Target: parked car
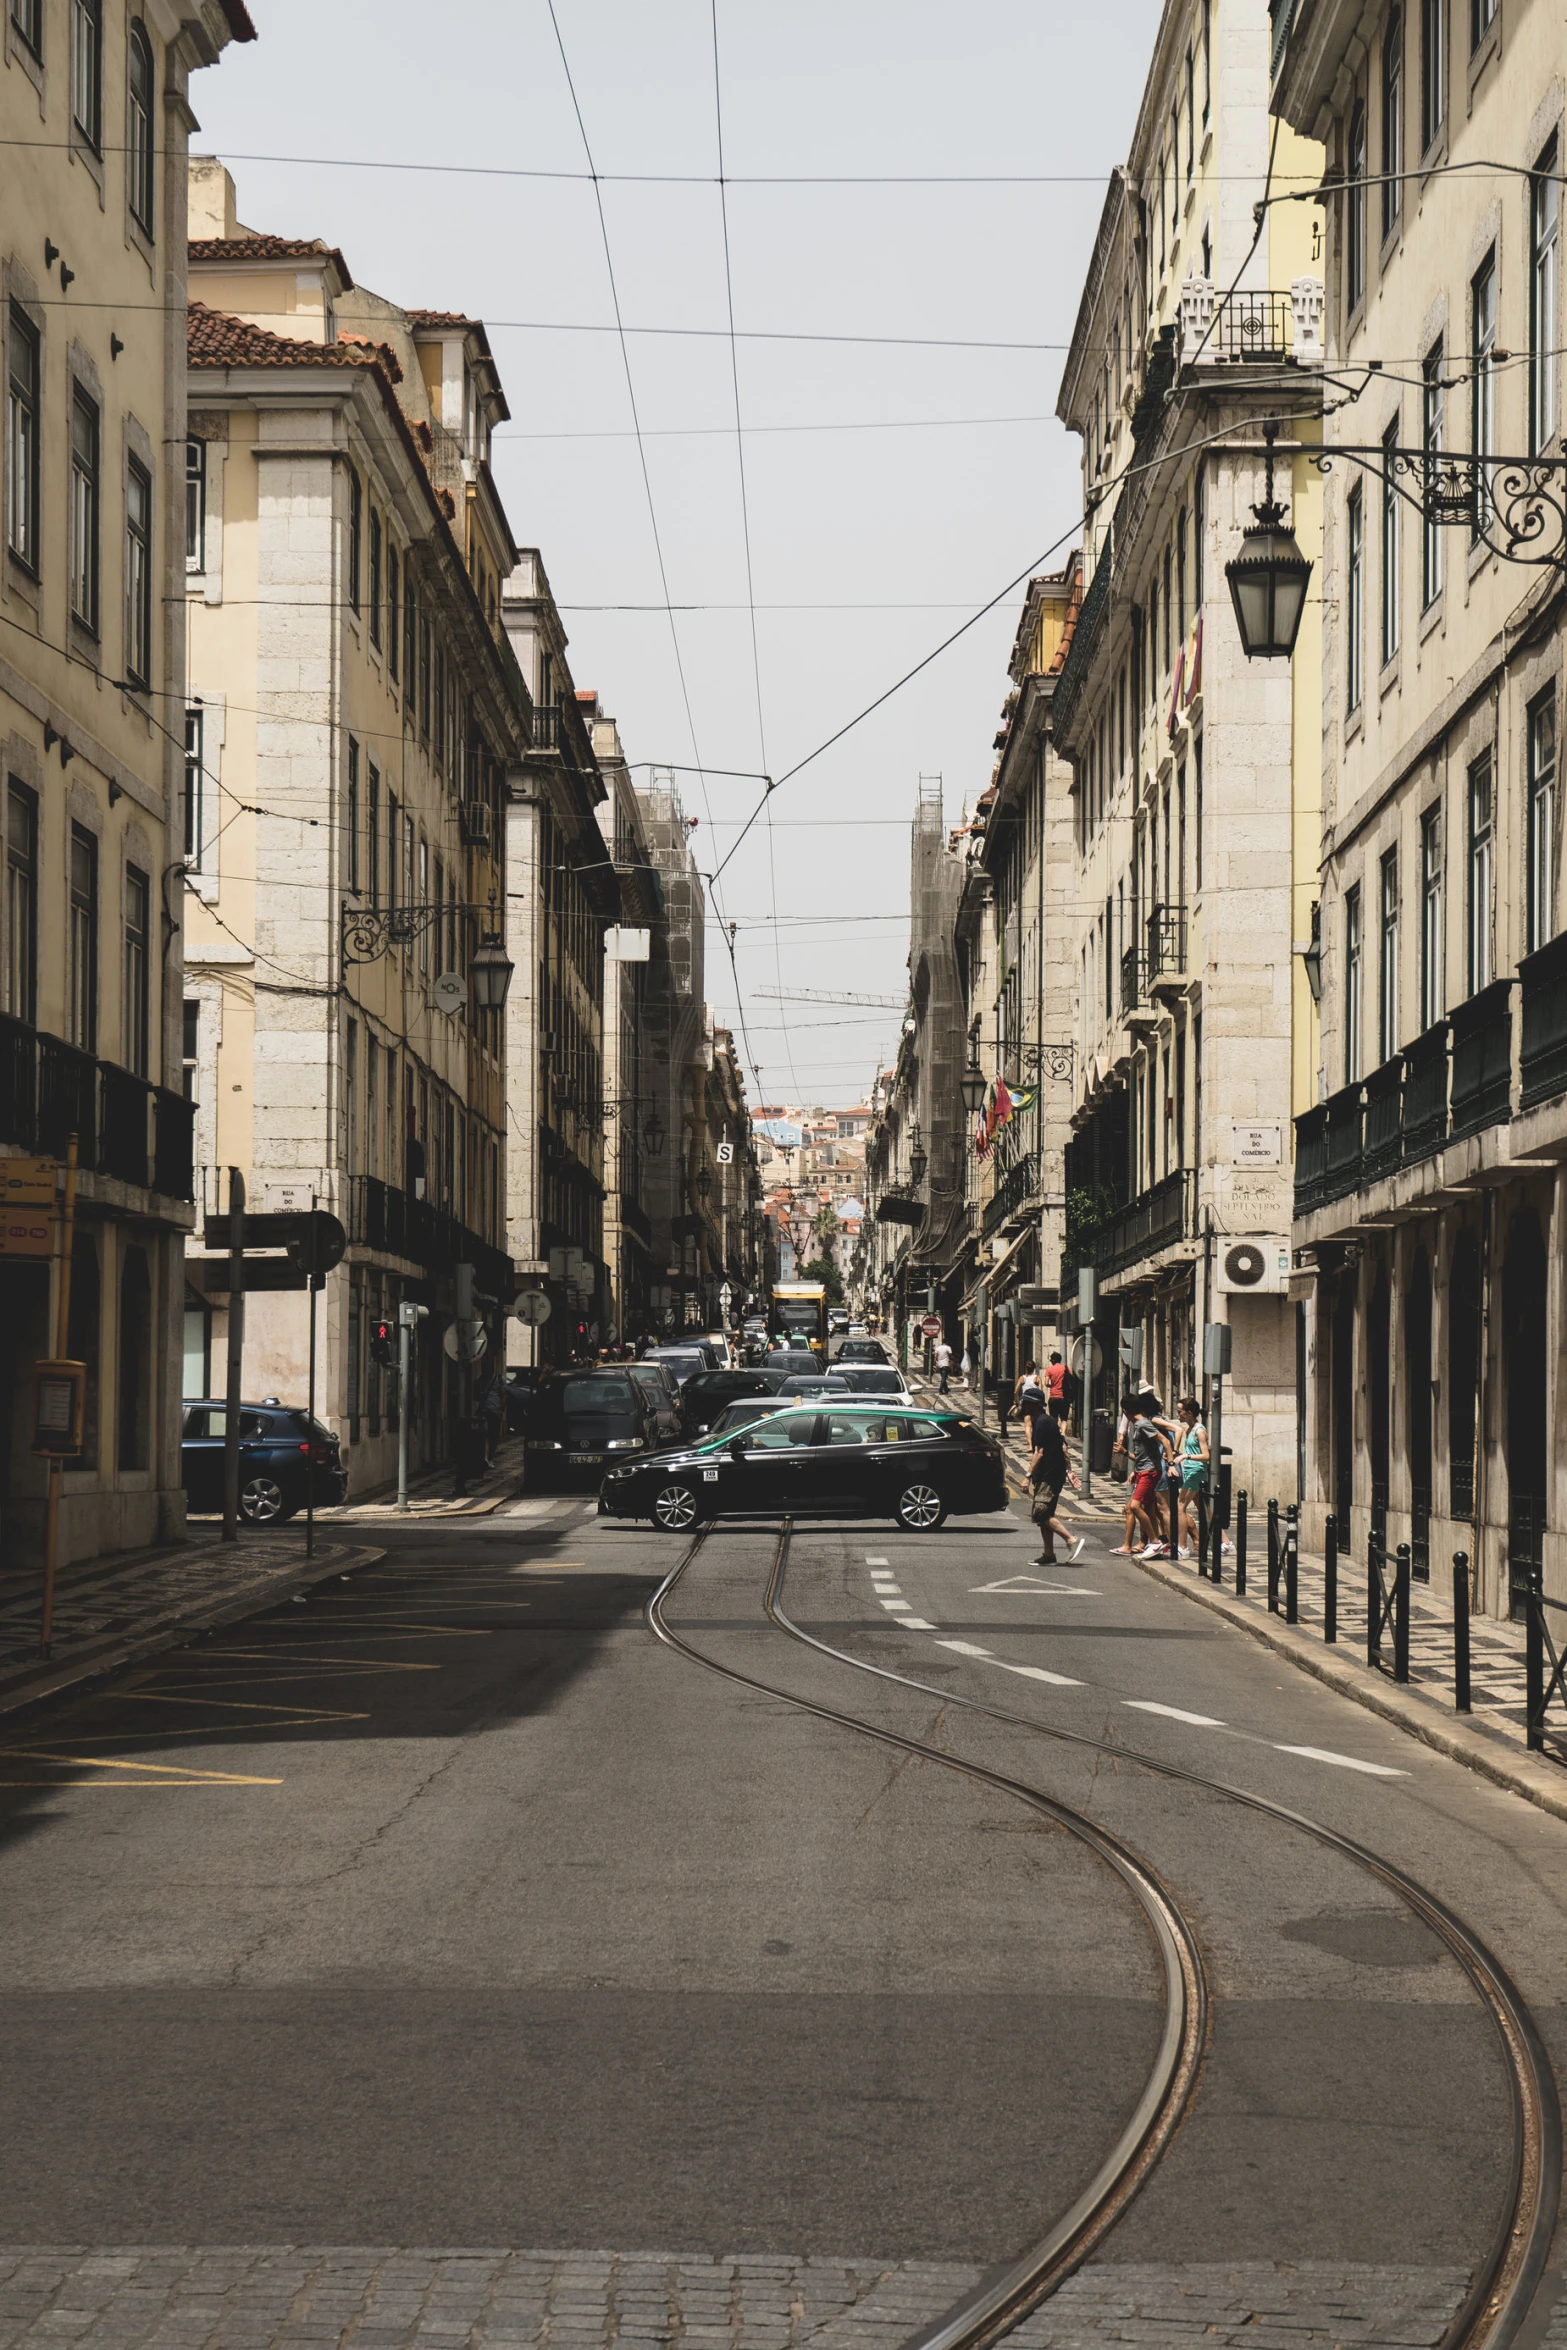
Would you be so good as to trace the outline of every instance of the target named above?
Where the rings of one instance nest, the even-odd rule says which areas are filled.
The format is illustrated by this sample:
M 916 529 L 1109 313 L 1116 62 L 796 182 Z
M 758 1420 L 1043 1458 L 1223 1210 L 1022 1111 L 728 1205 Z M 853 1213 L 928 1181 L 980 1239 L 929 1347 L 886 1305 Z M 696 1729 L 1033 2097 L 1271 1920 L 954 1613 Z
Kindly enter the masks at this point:
M 627 1372 L 643 1391 L 656 1425 L 659 1444 L 675 1444 L 683 1434 L 680 1407 L 680 1388 L 671 1365 L 666 1362 L 645 1360 L 625 1365 Z
M 629 1366 L 604 1366 L 552 1376 L 539 1390 L 530 1415 L 526 1451 L 529 1477 L 542 1483 L 579 1481 L 582 1472 L 599 1473 L 628 1452 L 656 1452 L 660 1441 L 655 1411 L 643 1387 L 631 1376 Z
M 711 1362 L 707 1351 L 694 1345 L 661 1345 L 648 1349 L 642 1360 L 667 1363 L 681 1385 L 697 1372 L 718 1367 Z
M 506 1418 L 508 1434 L 515 1435 L 526 1434 L 527 1420 L 533 1397 L 548 1374 L 542 1366 L 513 1366 L 506 1373 Z
M 778 1392 L 783 1396 L 792 1398 L 818 1397 L 830 1394 L 848 1395 L 852 1392 L 848 1382 L 832 1374 L 818 1372 L 814 1374 L 792 1375 L 783 1381 Z
M 744 1396 L 776 1394 L 783 1383 L 780 1373 L 764 1369 L 737 1369 L 699 1371 L 686 1380 L 679 1395 L 683 1435 L 691 1439 L 709 1432 L 723 1406 Z
M 788 1406 L 777 1394 L 761 1394 L 742 1398 L 725 1406 L 706 1432 L 713 1437 L 732 1435 L 735 1431 Z
M 850 1336 L 845 1339 L 835 1358 L 836 1362 L 860 1362 L 887 1365 L 891 1365 L 891 1356 L 883 1342 L 875 1338 Z
M 685 1533 L 705 1519 L 725 1515 L 890 1516 L 907 1532 L 934 1531 L 948 1515 L 1001 1511 L 1008 1501 L 1002 1455 L 996 1440 L 953 1412 L 902 1410 L 848 1402 L 779 1410 L 733 1435 L 711 1436 L 695 1447 L 609 1470 L 600 1488 L 600 1515 L 645 1518 L 666 1531 Z
M 857 1396 L 894 1398 L 912 1401 L 902 1373 L 895 1367 L 854 1361 L 844 1362 L 841 1357 L 833 1365 L 832 1376 L 846 1384 Z
M 348 1479 L 337 1434 L 305 1411 L 269 1397 L 258 1404 L 241 1404 L 239 1426 L 239 1510 L 246 1522 L 261 1525 L 282 1523 L 306 1505 L 308 1472 L 313 1465 L 313 1500 L 319 1508 L 337 1504 L 346 1499 Z M 191 1513 L 222 1511 L 227 1404 L 221 1400 L 201 1399 L 185 1401 L 182 1434 L 182 1479 Z

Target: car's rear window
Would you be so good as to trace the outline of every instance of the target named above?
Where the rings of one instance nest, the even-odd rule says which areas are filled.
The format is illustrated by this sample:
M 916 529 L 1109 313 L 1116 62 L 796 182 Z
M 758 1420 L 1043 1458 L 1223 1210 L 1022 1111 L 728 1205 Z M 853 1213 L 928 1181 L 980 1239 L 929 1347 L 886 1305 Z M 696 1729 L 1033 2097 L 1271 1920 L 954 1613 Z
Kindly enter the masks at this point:
M 924 1415 L 888 1413 L 885 1417 L 877 1414 L 873 1423 L 874 1432 L 868 1440 L 875 1442 L 918 1441 L 945 1438 L 949 1431 L 943 1423 Z

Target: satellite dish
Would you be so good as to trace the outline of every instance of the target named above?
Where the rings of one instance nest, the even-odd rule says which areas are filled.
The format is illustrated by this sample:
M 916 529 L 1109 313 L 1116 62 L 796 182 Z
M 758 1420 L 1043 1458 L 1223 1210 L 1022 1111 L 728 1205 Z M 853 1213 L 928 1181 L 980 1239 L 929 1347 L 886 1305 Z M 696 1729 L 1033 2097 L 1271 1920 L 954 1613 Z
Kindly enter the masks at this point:
M 468 993 L 466 980 L 459 972 L 446 971 L 437 975 L 433 983 L 432 994 L 437 1008 L 448 1016 L 456 1014 L 466 1006 Z

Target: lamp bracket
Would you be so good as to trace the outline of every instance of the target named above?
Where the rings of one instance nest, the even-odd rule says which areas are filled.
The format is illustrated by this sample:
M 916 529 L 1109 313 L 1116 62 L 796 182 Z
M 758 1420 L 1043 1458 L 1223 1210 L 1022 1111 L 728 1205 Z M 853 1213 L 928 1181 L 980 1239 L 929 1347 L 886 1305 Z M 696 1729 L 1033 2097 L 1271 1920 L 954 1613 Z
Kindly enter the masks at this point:
M 1341 458 L 1376 476 L 1434 527 L 1468 526 L 1474 538 L 1505 560 L 1567 572 L 1567 457 L 1488 455 L 1378 443 L 1365 445 L 1339 444 L 1307 454 L 1316 470 L 1327 475 Z
M 345 964 L 370 962 L 381 958 L 394 946 L 407 946 L 447 917 L 484 918 L 488 909 L 475 905 L 448 901 L 441 904 L 402 905 L 388 908 L 358 908 L 343 904 L 341 918 L 342 959 Z
M 1014 1057 L 1025 1063 L 1032 1075 L 1055 1080 L 1071 1081 L 1075 1064 L 1075 1045 L 1073 1041 L 1057 1042 L 1013 1042 L 1003 1043 L 999 1040 L 985 1040 L 987 1048 L 1002 1057 Z

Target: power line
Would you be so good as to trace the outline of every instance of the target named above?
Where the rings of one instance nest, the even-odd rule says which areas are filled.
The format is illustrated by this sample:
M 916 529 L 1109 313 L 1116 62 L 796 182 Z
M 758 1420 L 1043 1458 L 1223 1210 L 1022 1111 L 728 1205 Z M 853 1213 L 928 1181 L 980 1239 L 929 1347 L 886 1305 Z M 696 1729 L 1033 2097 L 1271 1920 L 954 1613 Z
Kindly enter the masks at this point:
M 962 428 L 1047 424 L 1057 421 L 1053 413 L 1040 412 L 987 417 L 897 418 L 779 424 L 748 424 L 749 434 L 785 434 Z M 492 434 L 492 442 L 627 439 L 635 436 L 619 428 L 497 431 Z M 728 437 L 731 426 L 645 428 L 644 438 L 681 437 Z

